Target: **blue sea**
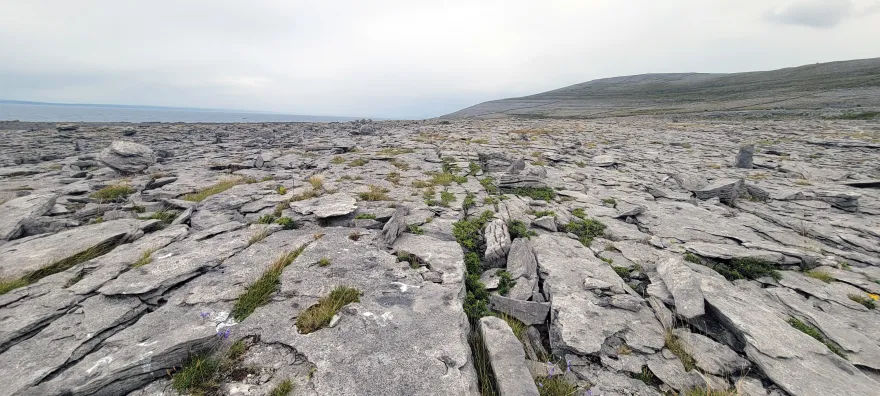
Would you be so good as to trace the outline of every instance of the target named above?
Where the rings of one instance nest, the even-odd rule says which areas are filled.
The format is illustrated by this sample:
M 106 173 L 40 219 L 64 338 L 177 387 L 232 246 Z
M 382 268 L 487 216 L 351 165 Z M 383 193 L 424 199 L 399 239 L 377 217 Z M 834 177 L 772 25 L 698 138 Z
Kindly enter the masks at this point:
M 127 106 L 99 105 L 48 104 L 38 103 L 12 103 L 0 101 L 0 122 L 13 120 L 34 122 L 169 122 L 208 123 L 252 123 L 275 122 L 325 122 L 354 120 L 354 117 L 343 117 L 292 115 L 272 113 L 252 113 L 221 110 Z

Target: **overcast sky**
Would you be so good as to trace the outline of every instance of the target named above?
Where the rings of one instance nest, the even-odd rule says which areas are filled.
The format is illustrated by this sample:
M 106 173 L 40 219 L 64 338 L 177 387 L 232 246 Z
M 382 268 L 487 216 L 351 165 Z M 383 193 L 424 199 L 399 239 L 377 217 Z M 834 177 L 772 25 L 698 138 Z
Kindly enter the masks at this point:
M 85 103 L 131 104 L 259 110 L 297 114 L 417 118 L 437 116 L 488 100 L 532 94 L 598 78 L 654 72 L 727 72 L 765 70 L 828 61 L 880 57 L 880 0 L 673 0 L 485 1 L 351 0 L 347 1 L 239 0 L 161 0 L 139 1 L 101 0 L 0 0 L 0 99 Z

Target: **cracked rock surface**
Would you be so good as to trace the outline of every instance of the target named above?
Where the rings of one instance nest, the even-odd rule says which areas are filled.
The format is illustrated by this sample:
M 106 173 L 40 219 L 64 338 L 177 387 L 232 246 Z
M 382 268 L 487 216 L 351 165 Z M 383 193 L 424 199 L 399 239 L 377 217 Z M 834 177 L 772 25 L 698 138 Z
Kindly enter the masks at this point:
M 661 395 L 703 388 L 753 395 L 872 395 L 880 385 L 880 193 L 880 125 L 877 121 L 789 119 L 779 120 L 629 117 L 596 120 L 490 119 L 273 124 L 77 124 L 64 130 L 42 123 L 0 122 L 0 370 L 3 395 L 264 395 L 288 383 L 291 395 L 436 395 L 543 394 L 551 384 L 564 384 L 575 395 Z M 180 387 L 181 379 L 199 358 L 217 362 L 204 389 Z M 339 304 L 315 322 L 309 321 L 333 302 Z M 333 300 L 349 287 L 355 298 Z M 138 144 L 122 139 L 136 129 Z

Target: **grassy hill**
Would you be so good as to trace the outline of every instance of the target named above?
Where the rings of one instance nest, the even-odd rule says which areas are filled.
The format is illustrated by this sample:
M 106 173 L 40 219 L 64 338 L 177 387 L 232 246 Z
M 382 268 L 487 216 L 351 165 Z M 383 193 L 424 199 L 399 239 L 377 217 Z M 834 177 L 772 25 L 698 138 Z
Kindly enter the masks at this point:
M 880 58 L 824 63 L 767 71 L 722 74 L 684 73 L 648 74 L 600 79 L 528 96 L 485 102 L 442 117 L 445 118 L 488 118 L 511 117 L 544 118 L 592 118 L 621 116 L 679 114 L 768 116 L 797 115 L 837 116 L 844 114 L 868 112 L 880 109 Z

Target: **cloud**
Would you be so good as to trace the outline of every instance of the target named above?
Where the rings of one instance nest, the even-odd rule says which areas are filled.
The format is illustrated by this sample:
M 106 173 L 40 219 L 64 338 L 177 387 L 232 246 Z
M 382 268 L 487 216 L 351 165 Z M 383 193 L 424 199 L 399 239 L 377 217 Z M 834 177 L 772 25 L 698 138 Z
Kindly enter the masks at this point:
M 839 24 L 845 19 L 855 15 L 855 8 L 852 0 L 799 0 L 777 8 L 770 11 L 766 14 L 766 19 L 775 23 L 791 25 L 797 25 L 825 29 L 833 28 Z
M 154 0 L 147 2 L 108 0 L 58 0 L 0 1 L 0 99 L 80 103 L 104 103 L 258 110 L 298 114 L 393 118 L 416 118 L 437 116 L 488 100 L 533 94 L 599 78 L 658 72 L 729 72 L 772 69 L 821 62 L 878 56 L 876 40 L 880 14 L 866 15 L 879 0 L 859 0 L 796 4 L 825 4 L 825 8 L 794 6 L 784 0 L 740 0 L 736 1 L 674 0 L 631 2 L 615 0 L 371 0 L 249 0 Z M 770 13 L 777 23 L 767 23 L 760 18 L 772 6 L 781 6 Z M 791 29 L 786 23 L 827 27 L 822 29 Z

